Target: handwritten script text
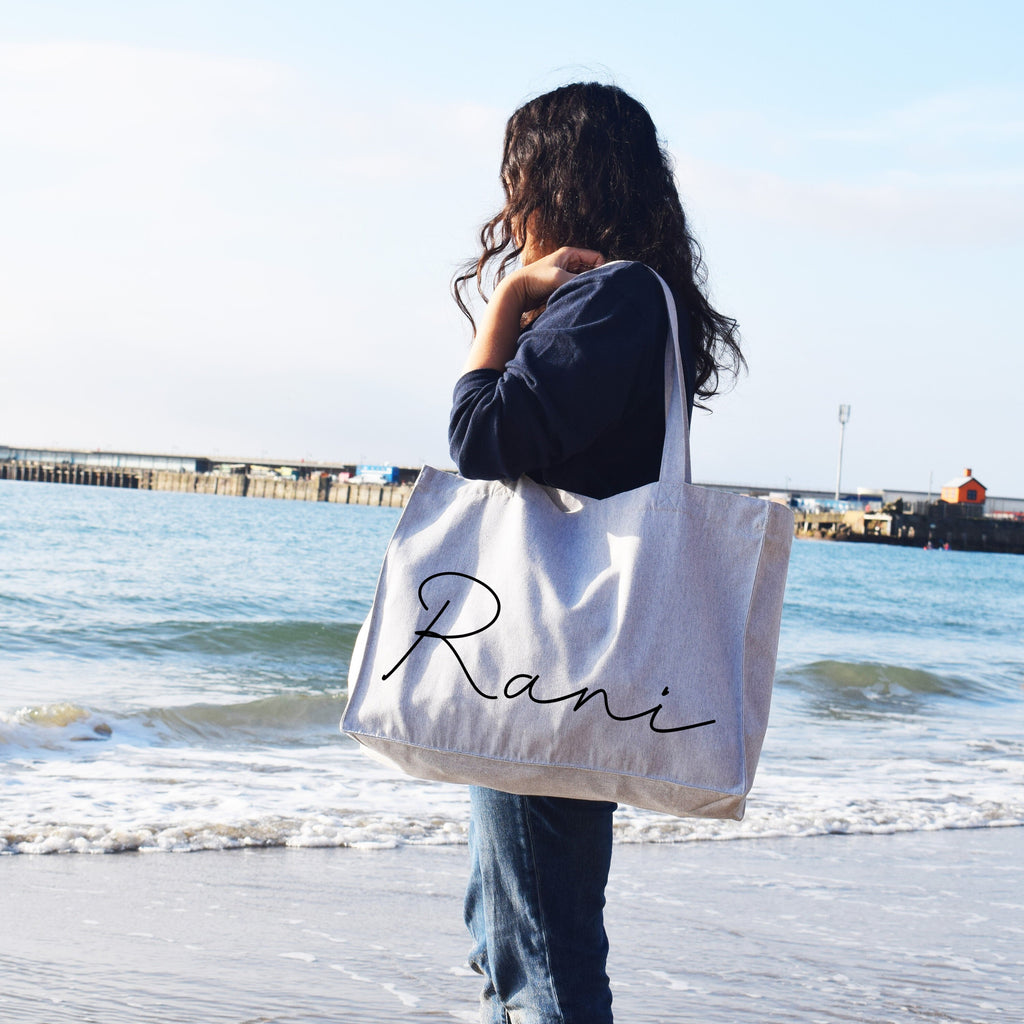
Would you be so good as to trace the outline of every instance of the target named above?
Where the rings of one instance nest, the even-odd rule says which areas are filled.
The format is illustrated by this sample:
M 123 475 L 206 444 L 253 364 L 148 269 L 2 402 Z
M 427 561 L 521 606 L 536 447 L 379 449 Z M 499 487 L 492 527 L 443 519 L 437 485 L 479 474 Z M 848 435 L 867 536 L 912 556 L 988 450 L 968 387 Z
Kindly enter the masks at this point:
M 480 619 L 490 616 L 483 624 L 461 632 L 441 631 L 439 624 L 451 604 L 451 599 L 445 599 L 426 627 L 413 631 L 414 641 L 393 667 L 381 676 L 386 682 L 425 640 L 439 642 L 449 650 L 472 689 L 484 700 L 498 700 L 500 695 L 510 700 L 526 695 L 534 704 L 547 705 L 573 701 L 572 711 L 579 711 L 595 699 L 610 719 L 620 722 L 626 722 L 647 719 L 647 725 L 654 733 L 677 733 L 715 724 L 715 719 L 675 726 L 661 726 L 656 720 L 663 707 L 663 703 L 631 714 L 618 714 L 610 708 L 608 693 L 602 688 L 591 689 L 585 686 L 571 692 L 551 697 L 540 696 L 535 690 L 540 680 L 540 673 L 523 672 L 512 675 L 500 689 L 500 693 L 493 693 L 481 687 L 472 676 L 454 641 L 462 641 L 485 632 L 497 622 L 501 612 L 501 603 L 495 591 L 483 581 L 462 572 L 439 572 L 426 577 L 417 590 L 421 606 L 427 611 L 431 610 L 425 595 L 427 589 L 435 590 L 439 585 L 433 581 L 451 582 L 455 578 L 467 581 L 474 587 L 483 588 L 475 594 L 485 610 Z M 668 696 L 670 689 L 664 687 L 661 696 Z

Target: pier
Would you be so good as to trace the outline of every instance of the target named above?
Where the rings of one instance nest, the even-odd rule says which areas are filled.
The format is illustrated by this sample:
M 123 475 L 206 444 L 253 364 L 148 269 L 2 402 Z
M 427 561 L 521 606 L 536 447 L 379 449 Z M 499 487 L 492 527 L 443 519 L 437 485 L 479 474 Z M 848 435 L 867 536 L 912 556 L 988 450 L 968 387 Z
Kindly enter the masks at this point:
M 67 462 L 43 462 L 8 460 L 0 462 L 0 480 L 10 480 L 113 487 L 141 490 L 173 491 L 200 494 L 326 502 L 386 507 L 404 507 L 412 488 L 410 483 L 403 482 L 395 485 L 367 483 L 337 478 L 324 471 L 306 469 L 307 475 L 294 478 L 253 470 L 249 467 L 228 473 L 183 469 L 159 469 L 128 466 L 106 466 Z M 403 481 L 411 474 L 414 480 L 417 470 L 402 470 Z
M 876 512 L 857 510 L 838 512 L 796 513 L 795 537 L 800 538 L 877 543 L 958 550 L 1024 554 L 1024 518 L 1018 515 L 990 516 L 963 513 L 960 507 L 939 501 L 906 511 L 899 502 Z

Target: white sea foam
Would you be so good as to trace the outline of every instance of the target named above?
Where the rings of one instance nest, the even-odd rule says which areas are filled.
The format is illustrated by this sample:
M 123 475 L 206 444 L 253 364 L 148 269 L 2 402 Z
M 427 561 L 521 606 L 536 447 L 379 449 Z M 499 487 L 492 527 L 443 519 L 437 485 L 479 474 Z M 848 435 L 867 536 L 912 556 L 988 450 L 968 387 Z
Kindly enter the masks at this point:
M 0 852 L 23 853 L 217 850 L 258 846 L 382 848 L 403 845 L 461 844 L 467 840 L 468 802 L 465 788 L 404 778 L 363 756 L 353 743 L 340 737 L 334 745 L 299 749 L 250 749 L 144 748 L 115 743 L 93 746 L 88 756 L 12 759 L 2 765 L 1 780 L 8 798 Z M 1021 763 L 983 758 L 938 769 L 931 763 L 908 759 L 842 776 L 833 771 L 825 788 L 821 778 L 806 771 L 795 772 L 768 755 L 741 823 L 678 818 L 624 807 L 615 816 L 615 840 L 628 843 L 677 842 L 834 834 L 885 834 L 924 829 L 969 828 L 1024 824 L 1024 792 Z

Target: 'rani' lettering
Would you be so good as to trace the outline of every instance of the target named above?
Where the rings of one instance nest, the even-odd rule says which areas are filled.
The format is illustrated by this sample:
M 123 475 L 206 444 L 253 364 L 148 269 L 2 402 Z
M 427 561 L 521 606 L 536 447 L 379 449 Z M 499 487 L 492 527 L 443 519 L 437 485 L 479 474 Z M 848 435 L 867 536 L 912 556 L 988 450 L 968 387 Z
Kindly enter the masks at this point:
M 608 718 L 621 723 L 646 719 L 651 731 L 664 734 L 682 732 L 715 724 L 715 719 L 676 726 L 662 726 L 655 721 L 663 708 L 662 703 L 638 712 L 622 715 L 612 711 L 606 689 L 582 687 L 569 693 L 551 697 L 540 696 L 534 691 L 540 680 L 540 673 L 519 673 L 510 677 L 498 693 L 487 692 L 473 678 L 454 643 L 483 633 L 497 622 L 501 611 L 501 603 L 495 591 L 483 581 L 464 573 L 451 571 L 432 574 L 423 580 L 418 589 L 418 598 L 425 611 L 431 610 L 424 592 L 433 581 L 448 578 L 461 578 L 482 589 L 477 595 L 483 608 L 480 620 L 488 620 L 462 632 L 442 632 L 436 627 L 452 603 L 446 598 L 426 627 L 413 631 L 414 641 L 392 668 L 383 674 L 382 681 L 389 679 L 425 639 L 440 642 L 451 652 L 464 676 L 476 694 L 485 700 L 498 700 L 500 695 L 511 701 L 524 695 L 535 704 L 547 705 L 573 701 L 572 710 L 577 712 L 596 699 Z M 660 695 L 667 696 L 670 691 L 666 686 Z

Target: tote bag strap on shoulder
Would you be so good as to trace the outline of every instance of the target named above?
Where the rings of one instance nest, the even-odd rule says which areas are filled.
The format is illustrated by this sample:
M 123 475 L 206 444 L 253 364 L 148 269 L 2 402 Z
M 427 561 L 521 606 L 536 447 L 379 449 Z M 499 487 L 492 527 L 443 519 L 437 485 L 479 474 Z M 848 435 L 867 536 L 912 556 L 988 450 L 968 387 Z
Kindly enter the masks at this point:
M 692 480 L 689 429 L 689 419 L 686 408 L 683 368 L 679 344 L 679 334 L 677 309 L 674 297 L 668 285 L 655 271 L 651 271 L 663 289 L 666 302 L 669 322 L 669 331 L 666 345 L 664 370 L 665 434 L 659 480 L 662 484 L 671 485 L 689 484 Z

